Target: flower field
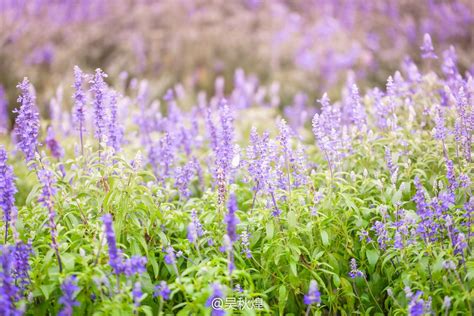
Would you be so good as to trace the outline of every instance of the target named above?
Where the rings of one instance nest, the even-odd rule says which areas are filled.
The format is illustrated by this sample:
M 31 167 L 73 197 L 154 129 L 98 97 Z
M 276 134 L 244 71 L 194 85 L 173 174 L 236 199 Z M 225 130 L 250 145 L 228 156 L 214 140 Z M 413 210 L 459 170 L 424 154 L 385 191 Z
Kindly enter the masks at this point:
M 388 9 L 372 4 L 319 2 L 306 6 L 288 1 L 237 1 L 230 3 L 192 2 L 118 1 L 107 10 L 107 2 L 79 0 L 75 6 L 49 0 L 32 5 L 6 1 L 0 10 L 10 31 L 0 30 L 3 60 L 0 64 L 0 240 L 0 315 L 461 315 L 474 315 L 474 220 L 473 173 L 474 104 L 473 11 L 468 2 L 454 1 L 450 5 L 429 1 L 411 6 L 404 1 L 389 1 Z M 249 43 L 237 44 L 248 28 L 235 29 L 232 22 L 269 23 L 247 34 Z M 29 31 L 44 25 L 43 34 L 37 37 L 39 49 L 25 48 Z M 114 49 L 94 29 L 116 26 Z M 193 23 L 218 26 L 198 28 L 192 37 L 191 27 L 177 22 L 183 20 L 182 5 Z M 190 48 L 200 39 L 209 44 L 208 51 Z M 170 14 L 176 14 L 178 33 L 174 38 Z M 66 35 L 76 34 L 81 47 L 74 47 Z M 129 56 L 124 45 L 131 37 L 134 46 Z M 155 17 L 164 17 L 161 25 L 152 24 Z M 152 41 L 170 37 L 166 45 Z M 17 16 L 28 17 L 22 28 Z M 407 32 L 406 36 L 394 29 L 396 24 Z M 324 49 L 311 41 L 320 38 Z M 184 54 L 181 60 L 172 56 L 177 52 Z M 232 19 L 220 15 L 232 11 Z M 382 13 L 392 12 L 381 22 Z M 447 26 L 436 24 L 443 18 Z

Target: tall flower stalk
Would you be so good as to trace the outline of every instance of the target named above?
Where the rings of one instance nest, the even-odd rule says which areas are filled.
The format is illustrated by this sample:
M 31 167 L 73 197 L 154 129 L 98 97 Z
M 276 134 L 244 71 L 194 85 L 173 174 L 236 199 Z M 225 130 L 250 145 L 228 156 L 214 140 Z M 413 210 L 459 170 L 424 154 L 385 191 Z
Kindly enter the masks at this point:
M 41 158 L 41 168 L 37 170 L 37 175 L 39 180 L 42 185 L 42 190 L 40 196 L 38 200 L 48 211 L 49 215 L 49 225 L 51 238 L 52 242 L 52 246 L 56 254 L 60 272 L 62 272 L 62 263 L 59 251 L 57 228 L 55 220 L 56 213 L 54 207 L 54 197 L 58 191 L 55 187 L 57 181 L 52 171 L 48 169 L 49 165 L 47 160 Z
M 93 106 L 94 114 L 95 136 L 99 143 L 99 159 L 101 159 L 102 144 L 107 133 L 107 113 L 106 109 L 107 85 L 104 80 L 107 76 L 101 69 L 96 69 L 95 74 L 90 82 L 91 84 L 91 91 L 94 96 Z
M 86 130 L 85 126 L 86 106 L 86 97 L 85 93 L 83 89 L 83 85 L 85 76 L 79 67 L 75 65 L 74 70 L 74 84 L 73 86 L 75 91 L 73 96 L 74 102 L 73 116 L 75 127 L 79 132 L 81 148 L 81 154 L 84 155 L 84 142 L 83 138 Z

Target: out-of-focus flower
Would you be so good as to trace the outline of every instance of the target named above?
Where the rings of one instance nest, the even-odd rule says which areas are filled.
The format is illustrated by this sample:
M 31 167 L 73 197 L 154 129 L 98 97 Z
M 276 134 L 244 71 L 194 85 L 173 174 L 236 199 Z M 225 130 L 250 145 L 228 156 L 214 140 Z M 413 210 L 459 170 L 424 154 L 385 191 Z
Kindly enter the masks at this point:
M 160 284 L 155 286 L 154 297 L 158 297 L 158 296 L 162 297 L 163 300 L 168 300 L 171 293 L 171 290 L 170 290 L 166 281 L 161 281 Z
M 7 153 L 4 147 L 0 145 L 0 207 L 3 212 L 5 224 L 5 244 L 8 237 L 8 231 L 10 224 L 13 226 L 15 225 L 15 220 L 17 216 L 17 210 L 15 206 L 15 195 L 17 191 L 15 184 L 15 179 L 12 167 L 7 164 L 8 156 L 7 158 Z
M 166 254 L 164 259 L 166 264 L 173 265 L 176 263 L 176 258 L 173 247 L 172 246 L 168 246 L 166 249 Z
M 52 126 L 48 126 L 47 133 L 46 137 L 45 142 L 50 151 L 52 156 L 57 159 L 62 158 L 64 155 L 64 151 L 63 149 L 57 140 L 56 140 L 54 131 Z
M 315 280 L 311 280 L 310 285 L 308 292 L 304 297 L 304 304 L 308 305 L 315 304 L 320 304 L 321 302 L 321 295 L 318 286 L 317 282 Z
M 420 47 L 421 51 L 421 55 L 423 59 L 436 59 L 438 58 L 436 54 L 435 55 L 433 45 L 432 43 L 431 36 L 427 33 L 425 33 L 423 39 L 423 45 Z
M 214 283 L 211 285 L 212 291 L 212 293 L 207 300 L 205 306 L 207 307 L 211 307 L 212 309 L 211 315 L 214 316 L 222 316 L 227 314 L 223 308 L 223 305 L 217 304 L 216 305 L 216 301 L 222 300 L 223 302 L 224 296 L 224 295 L 222 287 L 219 283 Z
M 76 276 L 72 276 L 65 279 L 61 285 L 61 289 L 63 294 L 61 298 L 59 299 L 59 303 L 63 305 L 62 310 L 58 314 L 58 316 L 73 316 L 73 307 L 81 305 L 75 298 L 76 292 L 80 289 L 77 285 L 77 280 Z
M 109 92 L 109 102 L 110 118 L 108 124 L 108 136 L 107 141 L 109 146 L 110 146 L 114 149 L 116 153 L 120 151 L 124 132 L 123 133 L 123 128 L 119 122 L 117 101 L 118 93 L 113 90 Z
M 408 306 L 408 314 L 411 316 L 422 316 L 426 314 L 431 312 L 431 309 L 429 301 L 429 299 L 426 303 L 421 297 L 424 293 L 420 291 L 418 291 L 413 295 L 411 291 L 407 292 L 407 298 L 410 300 Z
M 10 248 L 5 245 L 0 245 L 0 264 L 1 268 L 0 275 L 0 315 L 21 315 L 21 311 L 16 308 L 15 303 L 19 297 L 18 289 L 12 276 L 13 262 Z
M 135 307 L 139 307 L 143 294 L 141 287 L 141 285 L 139 281 L 135 282 L 132 292 L 133 299 Z
M 122 267 L 121 269 L 126 276 L 130 276 L 134 274 L 140 274 L 145 273 L 146 269 L 147 258 L 142 256 L 132 256 L 131 258 L 127 259 L 123 262 Z
M 0 85 L 0 134 L 5 134 L 8 132 L 9 126 L 8 102 L 6 94 L 4 89 L 2 85 Z

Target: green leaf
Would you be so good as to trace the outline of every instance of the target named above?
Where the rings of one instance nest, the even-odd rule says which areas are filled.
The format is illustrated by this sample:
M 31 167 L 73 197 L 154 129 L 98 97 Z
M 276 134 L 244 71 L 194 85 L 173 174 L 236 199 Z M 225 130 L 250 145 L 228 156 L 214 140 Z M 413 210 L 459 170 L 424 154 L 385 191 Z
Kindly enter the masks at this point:
M 286 305 L 287 300 L 288 296 L 287 290 L 285 286 L 283 285 L 282 284 L 279 288 L 279 299 L 278 303 L 279 309 L 279 313 L 282 314 Z
M 370 266 L 371 266 L 372 270 L 374 268 L 377 262 L 379 257 L 379 253 L 378 250 L 372 249 L 367 249 L 366 251 L 366 255 Z
M 328 246 L 329 244 L 329 237 L 328 233 L 324 230 L 323 229 L 320 233 L 322 242 L 324 246 Z
M 267 239 L 272 239 L 274 235 L 274 226 L 272 221 L 268 221 L 270 222 L 267 222 L 266 227 L 266 235 Z
M 45 297 L 46 300 L 48 300 L 50 295 L 54 290 L 55 289 L 55 285 L 53 284 L 49 284 L 51 285 L 41 285 L 40 287 L 41 291 Z
M 288 225 L 290 229 L 294 229 L 297 225 L 297 219 L 296 215 L 294 211 L 289 211 L 287 217 L 288 221 Z

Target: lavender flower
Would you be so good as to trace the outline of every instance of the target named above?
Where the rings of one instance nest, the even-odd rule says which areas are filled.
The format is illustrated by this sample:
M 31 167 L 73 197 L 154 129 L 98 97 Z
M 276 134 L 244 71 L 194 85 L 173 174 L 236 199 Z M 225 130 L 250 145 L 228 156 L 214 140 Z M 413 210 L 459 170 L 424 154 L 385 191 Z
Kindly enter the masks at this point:
M 317 282 L 315 280 L 311 280 L 310 285 L 308 292 L 304 297 L 304 304 L 309 305 L 316 304 L 320 304 L 321 302 L 321 295 L 318 286 Z
M 390 239 L 386 228 L 386 224 L 383 223 L 379 221 L 376 221 L 372 228 L 376 233 L 377 237 L 377 240 L 381 249 L 386 249 L 388 242 Z
M 5 134 L 8 132 L 9 126 L 8 104 L 8 103 L 5 91 L 2 85 L 0 85 L 0 134 Z
M 75 125 L 76 130 L 79 131 L 81 146 L 81 151 L 83 155 L 83 135 L 86 130 L 85 126 L 86 110 L 86 96 L 82 86 L 83 86 L 83 82 L 85 77 L 81 70 L 78 66 L 74 66 L 74 78 L 75 78 L 73 87 L 75 91 L 73 96 L 74 102 L 73 117 L 73 121 Z
M 141 285 L 139 281 L 135 282 L 132 292 L 133 299 L 135 307 L 137 308 L 141 305 L 140 304 L 143 294 L 141 287 Z
M 233 248 L 233 243 L 229 236 L 226 233 L 223 238 L 223 246 L 221 247 L 221 251 L 226 252 L 228 257 L 227 259 L 229 275 L 233 274 L 232 273 L 235 269 L 234 259 Z
M 52 156 L 57 159 L 62 158 L 64 155 L 64 151 L 63 149 L 57 140 L 56 140 L 54 131 L 52 126 L 48 126 L 47 133 L 46 137 L 45 142 L 50 151 Z
M 191 220 L 194 225 L 196 232 L 198 237 L 201 237 L 204 233 L 204 229 L 203 231 L 202 225 L 198 217 L 198 215 L 196 211 L 194 210 L 192 210 L 191 215 Z
M 232 115 L 225 99 L 222 99 L 219 105 L 219 111 L 221 127 L 220 139 L 219 140 L 218 152 L 216 158 L 220 166 L 223 170 L 227 180 L 230 175 L 231 164 L 234 154 L 234 147 L 233 140 L 234 136 L 233 119 Z
M 173 265 L 176 263 L 176 258 L 173 247 L 172 246 L 168 246 L 166 249 L 166 254 L 164 259 L 166 264 Z
M 222 167 L 218 167 L 216 172 L 217 178 L 218 199 L 218 205 L 223 205 L 225 201 L 227 190 L 227 185 L 226 176 Z
M 213 151 L 213 152 L 217 153 L 219 147 L 219 143 L 217 135 L 217 129 L 212 119 L 212 113 L 210 107 L 207 111 L 205 119 L 206 119 L 206 124 L 208 135 L 209 140 L 210 142 L 210 146 Z
M 169 177 L 171 172 L 171 168 L 174 162 L 175 155 L 172 136 L 169 133 L 165 133 L 163 137 L 156 143 L 150 147 L 149 155 L 149 159 L 155 174 L 162 182 Z
M 236 214 L 237 208 L 238 210 L 237 202 L 235 194 L 231 193 L 228 204 L 228 212 L 224 220 L 227 226 L 227 234 L 232 242 L 233 242 L 237 241 L 237 237 L 236 226 L 239 222 L 239 220 Z
M 190 160 L 182 167 L 177 167 L 176 170 L 176 177 L 175 184 L 179 191 L 181 196 L 184 198 L 188 198 L 191 194 L 190 190 L 189 189 L 189 185 L 191 182 L 194 175 L 195 169 L 195 161 Z
M 434 52 L 433 44 L 432 43 L 431 36 L 427 33 L 425 33 L 423 39 L 423 45 L 420 47 L 421 51 L 421 57 L 424 59 L 436 59 L 438 58 Z
M 207 300 L 205 305 L 206 307 L 210 307 L 212 308 L 211 315 L 214 316 L 221 316 L 226 315 L 226 313 L 222 307 L 224 305 L 220 305 L 216 304 L 216 301 L 221 300 L 223 300 L 224 296 L 223 290 L 221 285 L 220 284 L 216 282 L 211 285 L 212 289 L 212 293 Z
M 101 69 L 96 69 L 95 74 L 91 81 L 91 91 L 94 95 L 93 109 L 94 109 L 95 136 L 98 140 L 100 145 L 103 141 L 106 134 L 107 124 L 106 98 L 107 96 L 107 85 L 104 80 L 107 76 Z
M 392 179 L 392 183 L 394 183 L 396 179 L 398 168 L 393 163 L 391 152 L 389 147 L 387 145 L 385 148 L 385 159 Z
M 59 299 L 59 303 L 63 305 L 62 310 L 58 314 L 58 316 L 73 316 L 73 307 L 81 305 L 75 298 L 76 293 L 79 289 L 77 285 L 77 281 L 76 276 L 72 276 L 65 279 L 61 285 L 61 289 L 64 295 Z
M 122 259 L 121 254 L 117 249 L 115 233 L 114 234 L 112 216 L 109 214 L 105 214 L 102 218 L 104 225 L 106 237 L 109 248 L 109 263 L 113 270 L 116 275 L 120 274 L 122 270 Z
M 7 158 L 7 153 L 4 147 L 0 145 L 0 207 L 3 211 L 5 224 L 5 243 L 7 242 L 9 225 L 15 226 L 15 220 L 17 216 L 17 210 L 15 206 L 15 195 L 17 191 L 15 184 L 15 179 L 12 167 L 7 164 L 8 156 Z
M 413 295 L 410 290 L 407 294 L 407 298 L 411 300 L 410 301 L 408 305 L 408 314 L 411 316 L 421 316 L 427 314 L 425 313 L 430 313 L 431 308 L 430 307 L 429 301 L 425 302 L 421 297 L 424 293 L 420 291 L 418 291 Z
M 350 267 L 351 271 L 349 272 L 349 276 L 353 279 L 355 279 L 357 277 L 362 277 L 364 276 L 363 272 L 358 269 L 356 260 L 354 259 L 356 258 L 352 258 L 350 262 Z
M 121 269 L 126 276 L 131 276 L 135 274 L 139 275 L 143 274 L 146 270 L 146 268 L 147 258 L 142 256 L 132 256 L 132 257 L 128 259 L 123 262 Z
M 62 271 L 62 265 L 59 253 L 58 237 L 57 232 L 55 218 L 56 214 L 54 208 L 54 197 L 58 191 L 55 186 L 57 181 L 52 171 L 48 169 L 48 161 L 43 159 L 42 164 L 42 168 L 37 171 L 37 175 L 39 180 L 42 185 L 42 191 L 40 196 L 38 200 L 48 211 L 49 215 L 49 225 L 52 242 L 52 246 L 56 253 L 60 271 Z
M 403 247 L 403 241 L 401 233 L 398 230 L 395 234 L 394 239 L 394 248 L 397 249 L 402 249 Z
M 464 252 L 468 245 L 466 241 L 466 237 L 465 237 L 464 233 L 458 233 L 455 237 L 453 241 L 454 245 L 454 253 L 458 255 L 464 256 Z
M 197 241 L 198 236 L 197 229 L 194 223 L 192 222 L 188 224 L 187 231 L 187 237 L 189 241 L 189 242 L 194 243 Z
M 24 293 L 27 287 L 30 283 L 29 272 L 30 268 L 29 261 L 30 256 L 33 252 L 31 243 L 24 243 L 20 241 L 15 244 L 13 251 L 13 269 L 12 274 L 14 277 L 18 286 L 20 293 Z
M 12 258 L 9 247 L 4 245 L 0 245 L 0 263 L 1 267 L 0 274 L 0 315 L 21 315 L 20 311 L 16 309 L 15 304 L 19 297 L 18 288 L 16 287 L 14 278 L 12 276 Z
M 353 85 L 351 91 L 351 109 L 350 113 L 351 117 L 351 121 L 358 129 L 362 129 L 366 124 L 366 113 L 364 108 L 361 103 L 358 87 L 354 84 Z
M 245 253 L 245 254 L 247 258 L 251 258 L 252 256 L 252 254 L 250 248 L 249 234 L 247 230 L 245 230 L 241 233 L 240 237 L 243 248 L 242 252 Z
M 451 297 L 447 296 L 445 296 L 443 301 L 442 308 L 445 310 L 446 314 L 447 314 L 451 306 Z
M 446 166 L 447 172 L 448 186 L 449 190 L 454 191 L 458 186 L 458 184 L 454 170 L 454 165 L 452 161 L 453 160 L 446 159 Z
M 279 143 L 286 158 L 287 159 L 291 158 L 290 157 L 291 152 L 290 141 L 290 131 L 288 126 L 285 120 L 283 119 L 282 119 L 277 122 L 278 130 L 279 128 L 279 133 L 277 138 Z
M 425 192 L 423 187 L 418 177 L 417 176 L 414 180 L 416 191 L 415 195 L 413 197 L 413 201 L 415 202 L 417 209 L 417 214 L 421 216 L 421 217 L 425 217 L 429 215 L 429 207 L 425 197 Z
M 336 163 L 340 161 L 345 156 L 345 152 L 349 149 L 346 143 L 348 142 L 345 133 L 345 129 L 342 123 L 342 115 L 340 109 L 334 106 L 331 106 L 329 99 L 325 93 L 319 102 L 321 103 L 321 114 L 315 114 L 312 121 L 312 130 L 318 145 L 328 163 L 332 175 Z
M 436 115 L 435 119 L 434 138 L 436 139 L 444 142 L 446 140 L 447 132 L 448 132 L 445 126 L 445 124 L 444 111 L 439 106 L 437 113 L 437 117 Z
M 21 104 L 20 109 L 14 110 L 14 113 L 18 113 L 16 120 L 15 134 L 17 138 L 18 147 L 24 152 L 26 161 L 29 162 L 35 158 L 35 154 L 39 145 L 38 142 L 39 128 L 40 130 L 39 114 L 35 104 L 35 99 L 36 99 L 33 88 L 25 76 L 23 82 L 16 86 L 20 89 L 21 93 L 17 101 Z
M 118 110 L 117 103 L 118 93 L 113 90 L 109 92 L 109 96 L 110 100 L 109 101 L 110 119 L 108 123 L 108 135 L 107 144 L 113 148 L 116 152 L 120 152 L 123 135 L 123 128 L 124 127 L 120 126 L 118 115 Z
M 171 292 L 166 282 L 167 281 L 161 281 L 159 285 L 155 286 L 154 297 L 156 297 L 160 296 L 165 301 L 169 299 Z
M 457 66 L 457 57 L 455 49 L 452 45 L 450 48 L 444 51 L 443 54 L 443 63 L 441 67 L 443 72 L 449 80 L 450 79 L 455 79 L 456 75 L 460 74 L 459 73 Z

